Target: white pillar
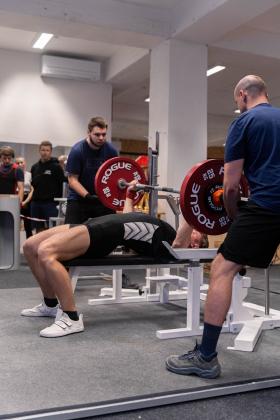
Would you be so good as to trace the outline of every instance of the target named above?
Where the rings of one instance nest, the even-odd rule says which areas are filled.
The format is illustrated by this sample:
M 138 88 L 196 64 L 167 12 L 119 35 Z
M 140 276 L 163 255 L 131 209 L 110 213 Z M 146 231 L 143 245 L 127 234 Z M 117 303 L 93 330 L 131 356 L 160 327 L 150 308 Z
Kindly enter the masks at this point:
M 153 149 L 155 145 L 155 132 L 159 131 L 160 137 L 158 173 L 159 177 L 158 184 L 172 187 L 179 189 L 188 170 L 196 163 L 206 159 L 207 155 L 207 79 L 206 75 L 207 67 L 207 47 L 203 45 L 193 44 L 175 40 L 168 40 L 152 50 L 151 55 L 149 122 L 149 144 Z M 167 215 L 168 222 L 172 223 L 172 219 Z

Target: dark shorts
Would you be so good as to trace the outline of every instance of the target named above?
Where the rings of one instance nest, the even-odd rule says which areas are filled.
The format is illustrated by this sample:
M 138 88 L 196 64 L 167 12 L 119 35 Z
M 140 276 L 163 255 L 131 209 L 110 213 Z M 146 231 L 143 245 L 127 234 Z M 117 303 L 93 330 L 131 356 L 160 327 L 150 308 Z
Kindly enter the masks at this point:
M 30 213 L 32 218 L 35 218 L 47 220 L 44 222 L 36 221 L 32 221 L 32 226 L 37 229 L 39 229 L 45 226 L 49 227 L 48 226 L 49 218 L 52 217 L 57 217 L 58 213 L 58 209 L 57 208 L 58 204 L 53 201 L 33 201 L 31 202 L 31 206 Z
M 232 261 L 238 264 L 261 268 L 266 268 L 270 263 L 274 255 L 280 241 L 280 214 L 272 213 L 271 210 L 265 209 L 249 201 L 245 203 L 241 201 L 239 208 L 238 214 L 230 227 L 224 242 L 220 247 L 218 251 L 222 254 L 225 259 Z
M 114 250 L 117 246 L 122 245 L 133 250 L 138 254 L 160 258 L 169 255 L 162 243 L 163 240 L 172 243 L 176 235 L 175 230 L 167 223 L 158 219 L 142 213 L 129 213 L 125 214 L 118 214 L 108 215 L 88 220 L 84 224 L 88 229 L 90 237 L 90 245 L 85 256 L 93 258 L 106 256 Z
M 99 216 L 110 214 L 114 214 L 114 211 L 104 206 L 98 199 L 89 202 L 82 200 L 68 200 L 67 203 L 65 219 L 65 224 L 80 224 L 86 222 L 90 218 L 101 217 Z

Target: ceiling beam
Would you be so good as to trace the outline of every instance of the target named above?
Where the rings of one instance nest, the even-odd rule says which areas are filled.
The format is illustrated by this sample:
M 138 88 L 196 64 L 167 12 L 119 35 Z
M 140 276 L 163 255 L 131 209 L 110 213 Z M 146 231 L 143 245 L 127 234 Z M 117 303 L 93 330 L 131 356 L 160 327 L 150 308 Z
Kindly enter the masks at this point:
M 157 44 L 163 39 L 169 36 L 170 30 L 169 19 L 170 15 L 166 9 L 162 8 L 148 7 L 137 4 L 130 4 L 115 0 L 37 0 L 0 0 L 0 25 L 41 32 L 51 32 L 58 36 L 65 36 L 97 41 L 108 42 L 115 44 L 149 48 Z
M 174 9 L 172 21 L 172 36 L 178 39 L 209 45 L 216 43 L 222 39 L 226 34 L 269 10 L 275 6 L 279 5 L 280 0 L 253 0 L 218 0 L 214 1 L 204 0 L 189 2 L 183 1 L 178 7 Z

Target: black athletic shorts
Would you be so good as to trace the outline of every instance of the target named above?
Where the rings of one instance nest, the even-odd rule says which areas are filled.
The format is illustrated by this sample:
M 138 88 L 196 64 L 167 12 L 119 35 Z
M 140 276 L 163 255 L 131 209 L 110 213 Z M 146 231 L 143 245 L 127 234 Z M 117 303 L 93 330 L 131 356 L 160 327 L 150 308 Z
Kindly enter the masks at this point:
M 167 223 L 161 220 L 142 213 L 131 213 L 107 215 L 96 218 L 90 219 L 87 222 L 83 223 L 88 229 L 90 237 L 90 245 L 85 255 L 92 258 L 105 256 L 112 252 L 117 246 L 122 245 L 133 250 L 138 254 L 160 258 L 165 257 L 170 255 L 161 242 L 166 241 L 171 244 L 175 238 L 176 234 L 175 230 Z
M 246 202 L 240 202 L 237 216 L 230 227 L 226 237 L 218 252 L 222 254 L 225 259 L 232 261 L 238 264 L 261 268 L 266 268 L 270 263 L 274 255 L 280 241 L 280 214 L 273 213 L 269 210 L 259 206 L 250 201 Z
M 114 211 L 104 206 L 98 199 L 90 201 L 86 201 L 85 199 L 81 199 L 77 200 L 68 200 L 67 203 L 65 219 L 65 224 L 80 224 L 86 222 L 90 218 L 99 217 L 103 215 L 111 214 L 115 214 Z

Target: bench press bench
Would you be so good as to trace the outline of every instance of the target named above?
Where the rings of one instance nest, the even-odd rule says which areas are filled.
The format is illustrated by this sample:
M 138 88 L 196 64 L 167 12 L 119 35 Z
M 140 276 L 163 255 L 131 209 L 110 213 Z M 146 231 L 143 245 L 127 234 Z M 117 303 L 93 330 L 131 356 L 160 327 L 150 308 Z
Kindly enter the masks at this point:
M 144 296 L 122 296 L 122 270 L 155 268 L 158 269 L 185 267 L 192 268 L 197 268 L 194 271 L 195 280 L 201 283 L 201 275 L 203 274 L 202 263 L 211 261 L 214 257 L 216 253 L 216 249 L 204 249 L 202 250 L 188 249 L 187 257 L 183 259 L 179 260 L 173 257 L 157 259 L 153 258 L 130 254 L 124 255 L 119 255 L 111 254 L 105 257 L 92 259 L 78 258 L 63 263 L 69 270 L 73 291 L 75 290 L 80 273 L 82 267 L 90 267 L 91 272 L 100 272 L 103 270 L 112 270 L 113 274 L 112 278 L 113 284 L 113 290 L 112 297 L 103 299 L 90 299 L 88 304 L 100 304 L 138 302 L 145 300 L 155 301 L 151 298 Z M 172 276 L 166 276 L 166 283 L 170 283 L 177 279 Z M 197 251 L 201 251 L 199 257 Z
M 103 258 L 91 259 L 78 258 L 62 263 L 69 268 L 69 274 L 74 292 L 82 267 L 90 267 L 91 272 L 99 272 L 103 270 L 113 270 L 113 287 L 112 296 L 104 299 L 88 299 L 88 305 L 94 305 L 120 303 L 159 302 L 168 302 L 159 298 L 157 294 L 147 294 L 135 296 L 122 296 L 122 270 L 155 268 L 161 269 L 182 267 L 187 268 L 187 291 L 185 295 L 187 299 L 187 307 L 186 326 L 182 328 L 158 330 L 156 334 L 158 338 L 163 339 L 202 335 L 203 327 L 200 322 L 200 301 L 205 300 L 207 293 L 205 286 L 202 293 L 201 287 L 203 283 L 203 263 L 212 261 L 218 250 L 213 248 L 199 249 L 172 249 L 169 244 L 165 244 L 170 253 L 170 258 L 158 259 L 136 255 L 116 255 L 112 254 Z M 251 285 L 251 278 L 237 274 L 234 279 L 233 284 L 232 302 L 225 322 L 221 332 L 238 333 L 234 341 L 234 346 L 229 349 L 252 352 L 262 330 L 280 327 L 280 311 L 271 309 L 269 315 L 265 314 L 264 307 L 244 301 Z M 165 287 L 172 283 L 178 284 L 178 276 L 164 274 L 159 277 L 162 294 L 166 291 Z
M 182 267 L 187 268 L 188 273 L 187 280 L 188 289 L 183 298 L 188 297 L 187 302 L 187 329 L 191 335 L 201 334 L 200 319 L 200 288 L 203 283 L 203 263 L 212 261 L 216 254 L 217 249 L 207 249 L 185 249 L 185 258 L 179 260 L 170 254 L 170 258 L 158 259 L 131 254 L 125 255 L 117 255 L 111 254 L 105 257 L 92 259 L 78 258 L 69 261 L 63 262 L 64 266 L 68 267 L 73 290 L 74 292 L 82 267 L 90 267 L 91 273 L 97 273 L 103 270 L 112 270 L 113 274 L 112 279 L 113 284 L 112 293 L 112 297 L 93 299 L 88 300 L 89 305 L 114 304 L 118 303 L 161 302 L 165 303 L 169 301 L 168 286 L 172 283 L 178 284 L 178 276 L 174 276 L 169 274 L 162 274 L 159 279 L 161 293 L 159 295 L 156 293 L 133 296 L 122 296 L 122 271 L 132 269 L 146 269 L 150 268 L 161 269 L 166 269 Z M 163 336 L 158 332 L 158 338 L 170 338 Z M 172 337 L 177 337 L 175 332 Z M 182 299 L 182 295 L 176 299 Z

